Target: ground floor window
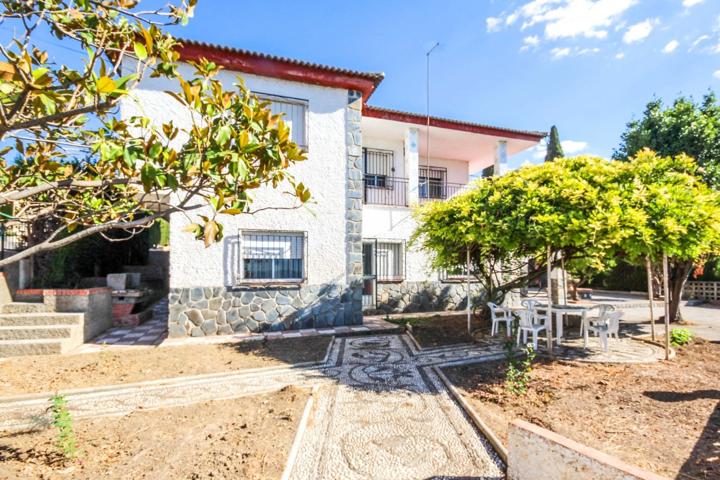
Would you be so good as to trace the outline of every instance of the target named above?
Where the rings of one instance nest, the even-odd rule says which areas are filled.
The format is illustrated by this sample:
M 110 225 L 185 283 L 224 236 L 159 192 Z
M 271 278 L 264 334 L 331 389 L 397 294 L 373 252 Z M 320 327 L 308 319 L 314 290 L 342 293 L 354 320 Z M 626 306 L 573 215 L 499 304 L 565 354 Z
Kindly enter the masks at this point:
M 242 232 L 241 237 L 241 276 L 243 281 L 271 281 L 275 280 L 290 281 L 302 281 L 305 277 L 305 254 L 306 238 L 304 233 L 298 232 Z
M 402 281 L 404 278 L 405 261 L 404 252 L 404 247 L 403 243 L 395 242 L 383 242 L 379 241 L 376 248 L 377 278 L 380 281 Z

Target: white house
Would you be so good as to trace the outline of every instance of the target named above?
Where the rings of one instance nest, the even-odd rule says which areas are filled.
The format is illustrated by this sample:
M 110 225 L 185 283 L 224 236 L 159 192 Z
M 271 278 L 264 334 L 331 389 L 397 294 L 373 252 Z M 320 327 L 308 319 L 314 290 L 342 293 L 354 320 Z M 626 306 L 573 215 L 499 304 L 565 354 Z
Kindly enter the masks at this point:
M 430 269 L 426 257 L 406 244 L 414 228 L 411 209 L 421 202 L 448 198 L 467 186 L 471 175 L 489 167 L 502 173 L 509 156 L 536 145 L 546 133 L 514 130 L 433 117 L 428 132 L 425 116 L 370 106 L 366 103 L 383 78 L 383 74 L 359 72 L 187 40 L 180 53 L 183 60 L 207 58 L 225 67 L 220 77 L 229 89 L 239 73 L 250 90 L 270 100 L 275 111 L 284 112 L 296 143 L 306 148 L 308 160 L 291 167 L 295 177 L 309 188 L 315 202 L 301 210 L 267 210 L 255 214 L 223 218 L 225 240 L 208 248 L 183 229 L 191 220 L 177 213 L 170 218 L 169 332 L 171 336 L 227 334 L 241 332 L 362 324 L 362 311 L 413 311 L 460 308 L 466 298 L 465 285 Z M 171 87 L 163 79 L 146 79 L 122 107 L 124 117 L 140 113 L 161 121 L 171 118 L 178 122 L 188 116 L 165 91 Z M 263 189 L 255 193 L 254 206 L 282 206 L 287 202 L 277 190 Z

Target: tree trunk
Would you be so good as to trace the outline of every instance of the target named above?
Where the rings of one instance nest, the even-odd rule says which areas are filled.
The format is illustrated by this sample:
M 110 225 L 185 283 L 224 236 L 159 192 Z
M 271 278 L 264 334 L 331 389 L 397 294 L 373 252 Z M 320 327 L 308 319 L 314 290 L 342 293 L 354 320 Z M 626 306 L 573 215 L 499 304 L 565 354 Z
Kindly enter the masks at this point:
M 682 319 L 680 308 L 684 286 L 693 267 L 693 261 L 670 261 L 670 282 L 669 286 L 670 304 L 670 322 L 676 322 Z

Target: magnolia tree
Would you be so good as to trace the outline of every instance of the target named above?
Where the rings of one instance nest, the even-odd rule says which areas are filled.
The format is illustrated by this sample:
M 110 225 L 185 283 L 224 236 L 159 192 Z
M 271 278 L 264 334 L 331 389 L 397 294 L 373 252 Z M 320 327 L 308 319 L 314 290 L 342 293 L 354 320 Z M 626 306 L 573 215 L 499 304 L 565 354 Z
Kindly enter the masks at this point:
M 287 172 L 289 166 L 305 159 L 304 153 L 290 139 L 288 126 L 263 103 L 245 89 L 240 80 L 229 90 L 216 79 L 220 66 L 205 60 L 194 63 L 195 72 L 191 78 L 182 78 L 177 71 L 179 43 L 162 28 L 187 22 L 197 0 L 188 0 L 156 10 L 141 10 L 134 0 L 52 0 L 0 1 L 0 23 L 19 30 L 11 43 L 0 47 L 5 72 L 0 79 L 0 137 L 4 145 L 0 162 L 0 206 L 9 226 L 21 226 L 20 231 L 33 231 L 35 241 L 29 248 L 0 261 L 0 267 L 42 251 L 55 249 L 91 235 L 120 230 L 134 234 L 161 216 L 210 206 L 211 215 L 197 216 L 191 231 L 208 246 L 222 238 L 221 214 L 237 215 L 251 212 L 251 191 L 263 186 L 284 189 L 294 199 L 287 208 L 295 208 L 310 199 L 310 193 Z M 164 77 L 177 85 L 169 95 L 192 113 L 184 126 L 170 122 L 158 124 L 145 117 L 119 118 L 119 101 L 132 98 L 132 90 L 145 76 Z M 50 34 L 56 43 L 84 52 L 67 65 L 54 62 L 39 34 Z
M 554 162 L 525 167 L 501 176 L 478 180 L 470 191 L 446 201 L 427 204 L 416 212 L 418 226 L 413 241 L 430 254 L 436 268 L 449 270 L 464 265 L 468 250 L 471 258 L 471 273 L 484 288 L 488 301 L 501 301 L 508 292 L 541 275 L 544 269 L 527 270 L 527 259 L 533 259 L 538 267 L 547 266 L 548 257 L 555 267 L 564 259 L 567 268 L 577 273 L 602 271 L 614 265 L 618 258 L 638 259 L 667 253 L 674 262 L 691 264 L 720 249 L 718 227 L 713 218 L 720 216 L 720 197 L 703 183 L 693 160 L 685 156 L 661 158 L 649 151 L 644 151 L 627 163 L 588 157 L 558 159 Z M 677 313 L 684 279 L 673 279 L 672 312 Z

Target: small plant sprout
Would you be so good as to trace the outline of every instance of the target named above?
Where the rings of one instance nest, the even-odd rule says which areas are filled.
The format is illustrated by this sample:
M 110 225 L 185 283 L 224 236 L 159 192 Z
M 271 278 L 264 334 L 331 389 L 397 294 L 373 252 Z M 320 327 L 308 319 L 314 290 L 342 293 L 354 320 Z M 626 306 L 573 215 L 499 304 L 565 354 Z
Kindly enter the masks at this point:
M 514 343 L 509 339 L 505 344 L 507 362 L 506 377 L 506 385 L 509 391 L 515 395 L 521 395 L 526 393 L 531 379 L 532 364 L 536 356 L 536 352 L 531 344 L 526 345 L 524 349 L 525 355 L 522 360 L 516 360 L 514 353 Z
M 49 408 L 52 415 L 52 424 L 57 430 L 57 438 L 56 445 L 66 459 L 73 459 L 77 457 L 77 441 L 74 430 L 72 417 L 67 407 L 67 400 L 62 394 L 57 394 L 50 398 L 52 404 Z
M 693 340 L 693 336 L 692 332 L 687 329 L 683 328 L 673 328 L 670 333 L 670 341 L 672 345 L 678 347 L 683 346 L 689 343 Z

